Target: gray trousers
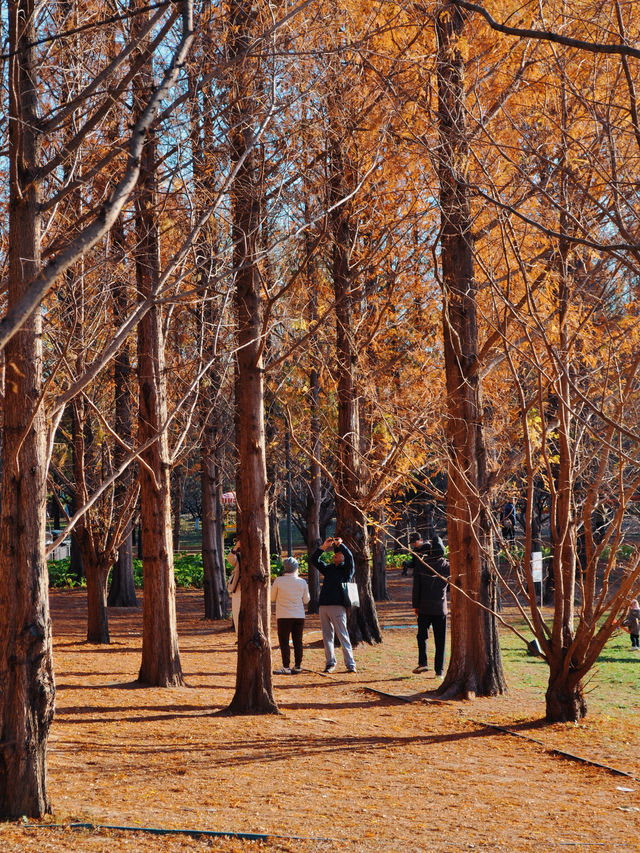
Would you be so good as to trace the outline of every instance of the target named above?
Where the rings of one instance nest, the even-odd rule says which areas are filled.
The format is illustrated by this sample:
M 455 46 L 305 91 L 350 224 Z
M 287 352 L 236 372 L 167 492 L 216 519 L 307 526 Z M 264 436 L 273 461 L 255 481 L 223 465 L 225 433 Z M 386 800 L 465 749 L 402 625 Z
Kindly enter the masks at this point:
M 339 605 L 320 605 L 319 612 L 327 666 L 336 664 L 334 644 L 334 630 L 338 637 L 342 648 L 344 662 L 346 667 L 356 667 L 347 627 L 346 607 Z

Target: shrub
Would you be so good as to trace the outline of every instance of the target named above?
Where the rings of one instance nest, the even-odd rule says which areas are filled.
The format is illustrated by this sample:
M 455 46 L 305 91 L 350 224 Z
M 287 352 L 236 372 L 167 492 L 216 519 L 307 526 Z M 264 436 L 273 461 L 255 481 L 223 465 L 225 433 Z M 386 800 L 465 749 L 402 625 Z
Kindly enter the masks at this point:
M 411 555 L 407 553 L 403 552 L 399 553 L 395 553 L 389 550 L 386 555 L 386 566 L 397 567 L 401 567 L 405 561 L 409 560 Z
M 52 560 L 48 562 L 49 584 L 50 588 L 63 588 L 86 587 L 86 581 L 84 577 L 79 580 L 74 576 L 70 574 L 70 558 L 66 558 L 61 560 Z

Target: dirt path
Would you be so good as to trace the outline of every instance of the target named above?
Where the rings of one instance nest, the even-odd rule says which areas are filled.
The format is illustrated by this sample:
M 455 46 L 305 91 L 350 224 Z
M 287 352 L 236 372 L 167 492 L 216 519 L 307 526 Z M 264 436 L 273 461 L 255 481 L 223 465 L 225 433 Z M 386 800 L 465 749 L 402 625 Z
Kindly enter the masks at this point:
M 50 737 L 49 786 L 56 822 L 78 821 L 113 825 L 212 830 L 300 837 L 260 841 L 27 828 L 0 826 L 0 851 L 26 851 L 223 850 L 358 851 L 535 851 L 583 849 L 639 850 L 640 782 L 558 757 L 540 745 L 500 733 L 483 723 L 507 724 L 523 734 L 631 772 L 640 779 L 640 741 L 635 726 L 610 716 L 592 715 L 580 726 L 539 726 L 543 698 L 511 684 L 509 697 L 471 702 L 433 703 L 434 678 L 410 675 L 416 647 L 406 582 L 395 576 L 393 594 L 397 601 L 380 608 L 386 628 L 382 646 L 356 649 L 358 675 L 347 675 L 340 664 L 333 677 L 320 674 L 324 661 L 316 616 L 307 620 L 304 672 L 298 676 L 274 676 L 281 716 L 234 719 L 218 715 L 234 695 L 235 637 L 226 627 L 202 622 L 200 593 L 178 594 L 181 656 L 188 688 L 167 690 L 140 688 L 134 683 L 140 660 L 140 612 L 111 611 L 112 645 L 100 648 L 84 644 L 85 608 L 83 592 L 52 594 L 58 709 Z M 370 689 L 414 698 L 404 703 Z

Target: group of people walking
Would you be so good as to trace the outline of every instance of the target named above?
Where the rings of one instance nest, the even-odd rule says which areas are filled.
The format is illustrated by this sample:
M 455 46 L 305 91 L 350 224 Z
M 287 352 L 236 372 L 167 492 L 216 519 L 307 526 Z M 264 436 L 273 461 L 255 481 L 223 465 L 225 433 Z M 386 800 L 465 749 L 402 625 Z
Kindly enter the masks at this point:
M 425 543 L 418 534 L 411 541 L 412 556 L 409 565 L 413 570 L 412 606 L 418 619 L 418 665 L 413 671 L 419 674 L 428 670 L 427 647 L 429 628 L 433 630 L 435 649 L 434 665 L 436 676 L 442 677 L 444 663 L 449 565 L 445 558 L 445 548 L 439 536 Z M 329 537 L 311 554 L 310 563 L 323 578 L 319 599 L 319 613 L 325 656 L 325 674 L 333 673 L 336 668 L 335 640 L 337 635 L 347 673 L 356 673 L 357 669 L 347 625 L 347 615 L 350 604 L 345 587 L 354 577 L 354 561 L 352 553 L 340 537 Z M 275 603 L 278 638 L 283 665 L 273 671 L 277 674 L 299 674 L 302 670 L 305 606 L 310 600 L 307 582 L 298 575 L 299 563 L 293 556 L 283 559 L 283 574 L 274 580 L 271 589 L 271 600 Z M 237 631 L 240 602 L 240 578 L 241 564 L 238 546 L 234 546 L 227 558 L 234 569 L 228 584 L 232 602 L 232 617 Z M 329 561 L 323 554 L 333 550 L 333 558 Z M 291 663 L 290 639 L 293 645 L 293 667 Z

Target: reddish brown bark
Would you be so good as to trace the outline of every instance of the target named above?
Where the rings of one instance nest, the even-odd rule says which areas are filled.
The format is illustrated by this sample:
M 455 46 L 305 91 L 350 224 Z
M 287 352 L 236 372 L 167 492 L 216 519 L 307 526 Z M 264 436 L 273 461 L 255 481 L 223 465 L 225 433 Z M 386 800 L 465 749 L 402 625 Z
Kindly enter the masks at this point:
M 359 399 L 356 377 L 357 354 L 353 337 L 354 317 L 354 290 L 356 285 L 350 267 L 349 260 L 355 235 L 351 219 L 351 205 L 349 201 L 342 203 L 355 188 L 355 165 L 349 161 L 339 140 L 331 146 L 331 170 L 330 199 L 333 209 L 330 218 L 333 243 L 332 273 L 336 312 L 336 345 L 338 401 L 338 453 L 336 473 L 336 535 L 342 538 L 354 554 L 355 578 L 359 588 L 360 607 L 351 609 L 349 616 L 349 630 L 353 645 L 363 642 L 382 642 L 382 637 L 372 592 L 369 539 L 366 518 L 362 509 L 363 487 L 360 457 L 360 432 Z
M 0 523 L 0 818 L 41 817 L 50 810 L 47 792 L 46 758 L 47 738 L 53 715 L 55 694 L 51 648 L 51 627 L 48 603 L 48 580 L 45 556 L 46 482 L 46 426 L 40 400 L 42 381 L 41 315 L 36 311 L 4 348 L 5 370 L 2 441 L 2 509 Z M 9 4 L 9 117 L 10 196 L 8 309 L 15 305 L 40 267 L 39 184 L 33 180 L 39 161 L 37 105 L 33 49 L 29 45 L 35 41 L 33 0 L 17 0 Z
M 164 339 L 161 308 L 155 304 L 139 323 L 137 345 L 139 398 L 138 442 L 143 447 L 139 474 L 143 557 L 143 630 L 142 659 L 138 680 L 153 686 L 180 686 L 184 684 L 179 654 L 175 607 L 175 588 L 171 520 L 171 497 L 169 444 L 165 427 L 167 416 L 166 381 L 164 358 Z M 157 221 L 156 148 L 154 135 L 150 133 L 143 149 L 141 172 L 136 199 L 136 227 L 137 245 L 136 268 L 139 293 L 144 300 L 157 290 L 160 272 L 160 245 Z M 138 76 L 134 83 L 142 105 L 153 86 L 151 71 L 146 71 Z M 138 26 L 144 16 L 139 15 Z
M 236 276 L 234 299 L 237 328 L 237 362 L 235 390 L 238 479 L 236 486 L 241 552 L 241 605 L 238 630 L 238 653 L 235 695 L 228 709 L 230 713 L 273 713 L 278 711 L 273 693 L 271 674 L 270 623 L 270 568 L 265 441 L 261 283 L 257 261 L 262 189 L 256 151 L 250 139 L 257 118 L 259 87 L 256 59 L 247 54 L 251 39 L 255 11 L 249 0 L 234 0 L 230 7 L 230 54 L 236 61 L 231 92 L 234 131 L 231 139 L 232 161 L 240 165 L 232 187 L 234 265 Z
M 484 507 L 487 487 L 486 454 L 484 434 L 482 392 L 478 369 L 478 337 L 473 243 L 468 180 L 468 148 L 466 119 L 463 52 L 459 41 L 464 25 L 464 17 L 454 4 L 446 4 L 436 19 L 438 43 L 437 72 L 438 76 L 439 166 L 441 216 L 441 258 L 444 295 L 443 328 L 448 412 L 446 430 L 449 447 L 447 506 L 448 535 L 451 570 L 451 659 L 442 691 L 447 695 L 495 695 L 506 690 L 495 615 L 492 611 L 496 602 L 496 580 L 489 568 L 488 557 L 491 553 L 491 535 Z

